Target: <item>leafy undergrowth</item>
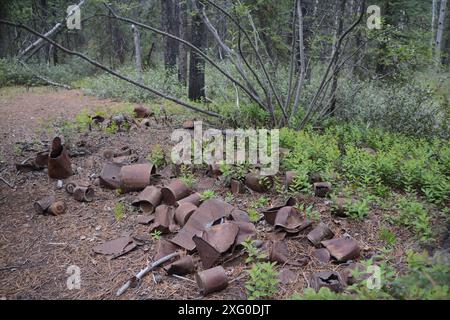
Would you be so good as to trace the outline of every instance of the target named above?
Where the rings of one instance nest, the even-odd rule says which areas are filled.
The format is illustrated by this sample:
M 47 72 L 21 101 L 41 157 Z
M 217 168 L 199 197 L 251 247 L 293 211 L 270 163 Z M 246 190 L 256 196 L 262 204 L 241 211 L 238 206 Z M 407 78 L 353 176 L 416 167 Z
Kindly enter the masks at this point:
M 285 129 L 281 131 L 281 145 L 292 150 L 283 160 L 284 169 L 297 171 L 297 175 L 291 188 L 291 192 L 311 192 L 311 178 L 317 176 L 333 184 L 332 201 L 338 198 L 348 199 L 343 204 L 347 218 L 364 221 L 373 209 L 381 209 L 384 213 L 381 217 L 380 223 L 385 226 L 380 231 L 379 237 L 385 244 L 386 255 L 380 258 L 384 263 L 376 263 L 382 270 L 383 286 L 377 290 L 369 290 L 366 285 L 367 279 L 348 288 L 343 293 L 335 293 L 324 287 L 318 293 L 309 287 L 303 293 L 294 295 L 293 299 L 449 299 L 450 270 L 448 258 L 448 252 L 444 254 L 436 253 L 432 258 L 426 253 L 408 252 L 408 267 L 400 272 L 393 268 L 394 263 L 388 260 L 390 248 L 397 240 L 392 228 L 407 228 L 417 240 L 418 247 L 439 248 L 439 236 L 446 231 L 449 219 L 450 182 L 449 178 L 450 158 L 450 141 L 435 139 L 430 140 L 414 138 L 399 134 L 389 133 L 374 129 L 364 129 L 349 125 L 339 125 L 327 128 L 322 132 L 308 130 L 301 132 Z M 375 264 L 371 259 L 367 264 Z
M 291 299 L 300 300 L 389 300 L 395 299 L 410 300 L 448 300 L 450 296 L 449 286 L 450 282 L 450 271 L 448 255 L 440 254 L 430 257 L 426 252 L 422 253 L 415 253 L 411 251 L 407 253 L 408 263 L 408 270 L 402 275 L 398 276 L 396 272 L 388 263 L 380 264 L 382 280 L 379 288 L 375 288 L 368 286 L 369 279 L 363 280 L 349 287 L 343 292 L 336 293 L 325 287 L 322 288 L 317 292 L 310 288 L 305 289 L 303 294 L 294 294 Z M 360 274 L 355 270 L 352 275 L 357 278 Z M 365 265 L 372 265 L 373 261 L 367 261 Z
M 282 128 L 280 137 L 282 146 L 289 148 L 293 151 L 283 160 L 284 169 L 299 172 L 293 184 L 294 191 L 310 190 L 310 181 L 312 176 L 320 176 L 322 180 L 331 182 L 334 186 L 332 197 L 342 197 L 350 199 L 346 205 L 349 217 L 361 220 L 365 218 L 372 207 L 377 206 L 386 208 L 395 207 L 398 215 L 388 215 L 384 218 L 391 223 L 410 228 L 422 242 L 432 241 L 434 235 L 431 229 L 432 220 L 440 216 L 447 217 L 450 194 L 450 183 L 448 167 L 450 169 L 450 141 L 438 139 L 428 140 L 414 138 L 399 134 L 389 133 L 374 129 L 361 129 L 355 126 L 341 125 L 327 128 L 322 134 L 311 130 L 300 132 Z

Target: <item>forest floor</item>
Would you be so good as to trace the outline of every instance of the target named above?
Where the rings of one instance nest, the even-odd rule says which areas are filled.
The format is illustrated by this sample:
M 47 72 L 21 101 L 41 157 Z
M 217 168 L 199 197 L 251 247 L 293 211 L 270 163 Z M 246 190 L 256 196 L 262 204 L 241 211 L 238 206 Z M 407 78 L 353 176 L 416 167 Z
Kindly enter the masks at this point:
M 55 180 L 49 179 L 46 170 L 21 173 L 16 172 L 15 164 L 46 148 L 58 124 L 74 120 L 77 114 L 87 109 L 120 107 L 120 102 L 98 99 L 86 96 L 80 91 L 55 90 L 51 89 L 15 87 L 0 89 L 0 127 L 1 143 L 0 176 L 13 185 L 14 190 L 0 181 L 0 299 L 116 299 L 115 291 L 149 262 L 155 253 L 156 240 L 149 236 L 148 226 L 136 223 L 138 215 L 129 205 L 138 193 L 119 194 L 115 191 L 95 187 L 95 200 L 90 203 L 77 202 L 63 189 L 58 189 Z M 94 174 L 99 175 L 105 160 L 102 153 L 107 149 L 119 150 L 126 146 L 130 147 L 135 155 L 145 158 L 156 144 L 161 145 L 167 151 L 170 147 L 170 137 L 172 130 L 181 126 L 179 121 L 171 119 L 170 123 L 152 122 L 150 127 L 144 129 L 140 128 L 114 134 L 92 130 L 72 136 L 74 144 L 88 151 L 86 155 L 72 158 L 76 171 L 75 178 L 86 179 Z M 347 234 L 357 240 L 362 250 L 361 261 L 384 247 L 378 236 L 382 212 L 373 209 L 366 220 L 360 222 L 331 216 L 329 200 L 311 197 L 303 201 L 313 204 L 320 214 L 320 220 L 328 224 L 337 236 Z M 119 299 L 203 299 L 195 283 L 166 275 L 160 268 L 145 277 L 138 288 L 130 289 Z M 308 276 L 311 272 L 342 269 L 341 265 L 334 263 L 321 264 L 313 257 L 305 267 L 288 266 L 297 276 L 290 284 L 281 284 L 274 298 L 287 299 L 295 293 L 301 293 L 308 285 Z M 224 266 L 230 279 L 239 278 L 222 291 L 205 297 L 209 299 L 246 299 L 246 265 L 241 257 Z M 93 252 L 93 247 L 106 241 L 114 239 L 125 234 L 137 235 L 149 240 L 134 250 L 116 259 L 111 259 Z M 412 233 L 399 226 L 395 231 L 397 240 L 390 255 L 396 257 L 396 269 L 401 271 L 405 265 L 405 251 L 416 246 Z M 53 195 L 67 203 L 68 211 L 60 216 L 38 215 L 33 208 L 33 202 L 47 195 Z M 303 236 L 284 240 L 288 245 L 291 257 L 310 256 L 314 249 Z M 248 193 L 234 197 L 229 203 L 245 211 L 262 194 Z M 81 270 L 81 289 L 69 290 L 66 283 L 69 276 L 67 268 L 74 265 Z M 268 240 L 273 236 L 272 229 L 263 221 L 257 224 L 257 239 Z M 229 191 L 216 180 L 210 188 L 223 200 Z M 119 201 L 127 204 L 124 218 L 117 220 L 113 210 Z M 284 198 L 274 192 L 265 194 L 271 205 L 283 202 Z M 201 172 L 196 172 L 198 185 L 211 183 Z M 194 279 L 194 275 L 187 275 L 188 279 Z

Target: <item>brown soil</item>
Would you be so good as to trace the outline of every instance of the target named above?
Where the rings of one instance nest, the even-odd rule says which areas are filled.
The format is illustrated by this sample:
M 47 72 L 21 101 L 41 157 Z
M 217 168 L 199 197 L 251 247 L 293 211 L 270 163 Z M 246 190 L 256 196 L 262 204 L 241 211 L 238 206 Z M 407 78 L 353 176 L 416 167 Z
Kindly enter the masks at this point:
M 49 179 L 45 170 L 26 173 L 16 173 L 15 164 L 43 149 L 58 130 L 57 124 L 64 120 L 73 120 L 78 113 L 85 108 L 91 109 L 101 106 L 118 106 L 119 102 L 100 100 L 86 96 L 82 92 L 36 88 L 29 91 L 19 88 L 0 90 L 0 114 L 1 154 L 0 175 L 15 186 L 14 190 L 0 181 L 0 298 L 13 299 L 115 299 L 116 290 L 150 261 L 154 253 L 155 241 L 151 239 L 148 243 L 121 257 L 111 260 L 92 251 L 93 247 L 105 241 L 114 239 L 125 233 L 149 236 L 148 227 L 136 223 L 137 213 L 129 206 L 136 193 L 121 195 L 116 192 L 96 187 L 95 201 L 88 204 L 76 202 L 64 189 L 57 189 L 56 181 Z M 74 146 L 81 146 L 90 154 L 71 159 L 76 169 L 75 178 L 87 179 L 94 174 L 98 175 L 104 162 L 103 151 L 107 149 L 119 149 L 128 145 L 137 156 L 146 157 L 154 145 L 159 144 L 170 151 L 170 135 L 176 124 L 163 124 L 153 121 L 149 129 L 137 129 L 112 135 L 96 130 L 86 132 L 69 137 Z M 368 257 L 384 246 L 377 235 L 381 225 L 381 211 L 374 210 L 364 222 L 332 218 L 330 214 L 330 207 L 326 200 L 312 198 L 306 201 L 314 204 L 321 214 L 321 220 L 330 225 L 337 235 L 350 234 L 359 242 L 363 250 L 363 257 Z M 203 299 L 194 283 L 165 275 L 162 270 L 158 269 L 145 277 L 139 287 L 127 291 L 120 299 Z M 307 276 L 312 271 L 341 269 L 339 265 L 331 263 L 322 266 L 313 258 L 307 266 L 291 268 L 297 275 L 295 283 L 281 286 L 275 299 L 287 299 L 294 293 L 302 291 L 307 285 Z M 245 299 L 245 264 L 238 260 L 225 266 L 230 278 L 242 278 L 232 283 L 225 291 L 210 295 L 206 299 Z M 69 210 L 61 216 L 37 215 L 33 208 L 33 202 L 45 195 L 53 195 L 67 203 Z M 415 245 L 409 232 L 395 229 L 398 241 L 392 253 L 401 268 L 405 250 Z M 314 248 L 304 239 L 287 240 L 292 256 L 309 255 Z M 68 277 L 67 268 L 73 264 L 81 269 L 81 290 L 68 290 L 66 283 Z M 232 204 L 245 210 L 253 200 L 258 199 L 261 194 L 246 194 L 232 199 Z M 114 209 L 119 200 L 127 205 L 127 211 L 123 219 L 116 221 Z M 259 239 L 267 239 L 272 229 L 262 222 L 257 225 Z M 281 202 L 285 196 L 266 194 L 272 204 Z M 229 191 L 217 184 L 214 189 L 222 198 Z

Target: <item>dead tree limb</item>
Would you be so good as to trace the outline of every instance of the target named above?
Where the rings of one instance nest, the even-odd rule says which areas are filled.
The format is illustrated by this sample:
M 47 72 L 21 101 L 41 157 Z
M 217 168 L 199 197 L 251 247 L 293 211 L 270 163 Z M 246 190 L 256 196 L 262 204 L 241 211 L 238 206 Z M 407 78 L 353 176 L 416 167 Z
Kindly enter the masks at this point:
M 59 87 L 69 90 L 73 89 L 69 85 L 58 83 L 40 75 L 39 75 L 26 65 L 23 61 L 19 60 L 18 61 L 19 63 L 27 69 L 37 78 L 52 86 Z
M 251 47 L 254 52 L 257 59 L 262 70 L 276 99 L 278 104 L 279 104 L 284 116 L 287 121 L 287 115 L 282 103 L 278 93 L 268 72 L 266 68 L 263 60 L 260 54 L 252 40 L 247 32 L 234 17 L 219 5 L 214 2 L 210 0 L 200 0 L 209 4 L 227 16 L 236 26 L 240 30 L 241 30 Z
M 147 267 L 143 269 L 130 280 L 125 283 L 116 293 L 116 296 L 119 296 L 123 294 L 131 285 L 133 280 L 137 281 L 141 280 L 144 276 L 157 267 L 175 257 L 179 256 L 180 254 L 179 252 L 175 252 L 173 253 L 168 255 L 148 265 Z
M 303 129 L 310 119 L 312 115 L 316 110 L 317 108 L 316 104 L 317 100 L 320 96 L 327 80 L 329 74 L 334 64 L 337 57 L 337 53 L 340 49 L 343 41 L 362 20 L 362 19 L 366 11 L 361 10 L 359 17 L 350 27 L 346 29 L 344 33 L 338 38 L 336 45 L 336 50 L 334 51 L 326 70 L 322 78 L 321 82 L 317 91 L 310 103 L 307 111 L 305 116 L 302 120 L 298 128 L 299 130 Z M 365 9 L 365 0 L 363 0 L 361 7 Z
M 264 109 L 267 110 L 267 107 L 262 103 L 260 99 L 256 96 L 246 87 L 227 72 L 224 70 L 201 50 L 189 42 L 176 36 L 163 31 L 148 25 L 139 22 L 135 20 L 123 17 L 116 14 L 113 9 L 106 4 L 104 5 L 110 10 L 111 16 L 107 15 L 100 15 L 105 17 L 112 18 L 135 25 L 154 32 L 163 36 L 171 38 L 187 46 L 192 49 L 206 60 L 210 64 L 222 74 L 229 80 L 234 83 L 245 92 L 250 99 L 254 101 Z
M 297 113 L 300 102 L 300 96 L 302 88 L 304 83 L 306 70 L 306 62 L 304 48 L 304 40 L 303 21 L 303 17 L 301 5 L 301 0 L 296 0 L 296 8 L 298 19 L 298 33 L 300 60 L 300 72 L 297 86 L 296 90 L 294 103 L 290 117 L 289 122 Z
M 48 42 L 52 44 L 64 52 L 71 55 L 77 56 L 82 59 L 97 67 L 118 78 L 139 87 L 152 93 L 160 97 L 185 107 L 194 111 L 202 113 L 213 117 L 217 117 L 221 118 L 222 116 L 212 111 L 204 110 L 171 96 L 167 95 L 145 85 L 133 80 L 114 71 L 94 60 L 90 58 L 79 52 L 68 49 L 51 39 L 43 35 L 31 28 L 27 26 L 22 24 L 0 19 L 0 23 L 24 29 L 37 36 L 42 38 Z
M 65 21 L 72 16 L 75 12 L 75 9 L 68 13 L 68 14 L 62 22 L 58 22 L 53 28 L 46 33 L 45 32 L 44 36 L 49 37 L 58 31 L 63 27 Z M 19 53 L 18 58 L 20 59 L 26 55 L 27 53 L 36 48 L 40 46 L 40 45 L 43 41 L 43 38 L 39 38 L 34 42 L 22 51 Z M 77 6 L 78 8 L 84 4 L 86 0 L 81 0 L 78 4 Z

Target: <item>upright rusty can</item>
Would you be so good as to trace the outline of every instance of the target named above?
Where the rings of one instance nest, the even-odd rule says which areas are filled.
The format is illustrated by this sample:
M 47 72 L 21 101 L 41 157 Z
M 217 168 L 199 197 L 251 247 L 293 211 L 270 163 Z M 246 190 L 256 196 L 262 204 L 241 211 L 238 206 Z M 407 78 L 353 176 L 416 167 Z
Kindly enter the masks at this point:
M 52 144 L 52 149 L 48 159 L 48 174 L 50 178 L 57 179 L 65 179 L 69 177 L 73 174 L 72 170 L 71 163 L 67 150 L 62 144 L 60 137 L 55 137 Z

